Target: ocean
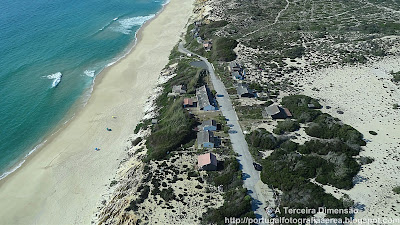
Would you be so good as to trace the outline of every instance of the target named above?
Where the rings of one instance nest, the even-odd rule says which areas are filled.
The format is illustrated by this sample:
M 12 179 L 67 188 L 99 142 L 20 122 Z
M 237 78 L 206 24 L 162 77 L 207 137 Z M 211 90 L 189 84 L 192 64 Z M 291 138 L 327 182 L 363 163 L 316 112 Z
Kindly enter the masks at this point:
M 136 37 L 136 32 L 144 22 L 154 17 L 166 2 L 165 0 L 117 0 L 113 1 L 99 0 L 76 1 L 58 0 L 51 1 L 45 0 L 28 1 L 24 0 L 1 0 L 0 6 L 0 180 L 24 163 L 25 158 L 46 141 L 47 137 L 53 133 L 63 124 L 72 118 L 74 110 L 83 106 L 90 95 L 95 77 L 105 68 L 113 64 L 125 55 L 132 47 Z

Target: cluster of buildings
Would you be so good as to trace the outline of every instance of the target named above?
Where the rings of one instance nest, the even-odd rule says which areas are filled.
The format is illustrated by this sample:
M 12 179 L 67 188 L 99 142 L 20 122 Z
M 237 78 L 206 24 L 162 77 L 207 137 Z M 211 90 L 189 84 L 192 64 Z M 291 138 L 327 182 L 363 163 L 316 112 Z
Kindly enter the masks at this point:
M 196 107 L 204 111 L 212 111 L 217 110 L 216 103 L 214 98 L 209 88 L 205 85 L 202 86 L 196 89 L 196 96 L 191 98 L 184 98 L 183 105 L 184 108 Z
M 183 103 L 183 108 L 190 108 L 195 107 L 199 110 L 204 111 L 214 111 L 217 109 L 215 100 L 209 88 L 205 85 L 204 85 L 196 89 L 196 97 L 188 97 L 184 98 Z M 219 146 L 221 140 L 213 134 L 219 129 L 215 120 L 206 120 L 198 127 L 197 138 L 197 149 L 211 149 Z M 198 156 L 198 170 L 216 170 L 218 162 L 215 155 L 210 152 L 205 154 Z M 172 92 L 167 95 L 169 96 L 179 96 L 187 93 L 187 88 L 183 85 L 174 85 L 172 88 Z
M 245 77 L 245 72 L 244 68 L 238 63 L 233 61 L 229 63 L 228 67 L 229 71 L 234 79 L 239 80 L 243 80 Z
M 197 148 L 200 149 L 211 149 L 219 146 L 219 142 L 220 142 L 219 138 L 214 135 L 214 131 L 217 131 L 218 127 L 216 121 L 214 120 L 205 120 L 207 121 L 203 121 L 201 125 L 199 126 L 199 130 L 197 134 Z M 217 169 L 217 165 L 218 163 L 215 155 L 210 152 L 209 153 L 203 154 L 198 156 L 198 169 L 201 170 L 215 170 Z
M 245 78 L 245 74 L 246 74 L 245 70 L 242 65 L 234 61 L 233 61 L 228 64 L 228 69 L 231 74 L 232 78 L 235 80 L 244 80 Z M 239 99 L 240 98 L 250 98 L 257 97 L 257 94 L 251 89 L 250 89 L 248 85 L 244 83 L 239 83 L 239 81 L 236 88 Z
M 198 21 L 194 22 L 194 27 L 191 31 L 192 35 L 193 33 L 193 38 L 197 40 L 196 41 L 200 44 L 203 44 L 203 47 L 205 51 L 210 51 L 212 48 L 212 41 L 210 40 L 203 40 L 199 34 L 201 25 L 202 25 L 201 21 Z

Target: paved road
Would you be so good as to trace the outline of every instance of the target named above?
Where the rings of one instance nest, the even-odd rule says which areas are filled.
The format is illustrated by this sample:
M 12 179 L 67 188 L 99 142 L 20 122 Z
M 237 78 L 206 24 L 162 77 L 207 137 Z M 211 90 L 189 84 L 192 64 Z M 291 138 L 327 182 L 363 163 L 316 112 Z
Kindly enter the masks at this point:
M 214 88 L 218 94 L 221 94 L 225 97 L 217 97 L 218 102 L 222 113 L 227 119 L 229 119 L 228 123 L 234 126 L 230 129 L 237 131 L 236 133 L 230 133 L 229 135 L 233 146 L 233 150 L 239 154 L 238 158 L 243 173 L 244 185 L 249 191 L 249 195 L 253 198 L 253 202 L 252 206 L 257 218 L 267 218 L 267 215 L 264 209 L 264 204 L 258 199 L 260 199 L 255 187 L 256 183 L 260 180 L 260 172 L 255 170 L 253 166 L 253 159 L 249 151 L 248 146 L 243 133 L 239 124 L 238 119 L 236 112 L 233 108 L 230 98 L 223 83 L 217 78 L 215 74 L 213 65 L 209 63 L 207 59 L 188 50 L 183 47 L 182 42 L 180 42 L 178 48 L 179 51 L 185 54 L 189 53 L 197 56 L 207 65 L 209 72 Z

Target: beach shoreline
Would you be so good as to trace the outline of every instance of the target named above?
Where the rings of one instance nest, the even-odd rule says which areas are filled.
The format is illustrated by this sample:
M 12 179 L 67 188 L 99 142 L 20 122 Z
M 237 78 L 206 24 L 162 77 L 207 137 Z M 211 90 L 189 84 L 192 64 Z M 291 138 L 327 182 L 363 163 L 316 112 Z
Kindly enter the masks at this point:
M 163 4 L 161 9 L 150 19 L 145 21 L 135 33 L 135 39 L 129 44 L 125 50 L 121 52 L 122 54 L 117 56 L 115 61 L 108 64 L 100 71 L 98 75 L 93 78 L 92 85 L 88 89 L 83 92 L 81 97 L 75 102 L 61 120 L 54 127 L 44 134 L 42 140 L 35 144 L 30 148 L 29 152 L 19 159 L 17 163 L 12 166 L 7 170 L 4 173 L 0 174 L 0 189 L 4 182 L 6 182 L 7 177 L 10 176 L 20 168 L 26 163 L 36 154 L 43 148 L 45 147 L 47 142 L 52 140 L 57 137 L 58 133 L 62 132 L 69 124 L 80 111 L 84 109 L 90 98 L 93 91 L 96 87 L 96 84 L 100 82 L 104 74 L 112 67 L 116 65 L 133 51 L 136 45 L 141 38 L 141 34 L 142 30 L 163 11 L 170 1 L 170 0 Z
M 90 98 L 85 106 L 78 110 L 74 117 L 58 131 L 47 138 L 47 142 L 38 150 L 33 153 L 19 169 L 0 181 L 0 197 L 2 201 L 1 223 L 10 224 L 84 224 L 89 223 L 99 198 L 115 174 L 120 161 L 123 157 L 129 136 L 142 117 L 144 112 L 142 108 L 155 85 L 161 70 L 167 64 L 170 51 L 177 42 L 191 12 L 192 1 L 173 0 L 166 5 L 150 20 L 146 21 L 136 34 L 136 40 L 131 50 L 122 58 L 111 66 L 104 69 L 96 78 Z M 97 146 L 101 151 L 93 151 Z M 105 129 L 110 126 L 111 133 Z

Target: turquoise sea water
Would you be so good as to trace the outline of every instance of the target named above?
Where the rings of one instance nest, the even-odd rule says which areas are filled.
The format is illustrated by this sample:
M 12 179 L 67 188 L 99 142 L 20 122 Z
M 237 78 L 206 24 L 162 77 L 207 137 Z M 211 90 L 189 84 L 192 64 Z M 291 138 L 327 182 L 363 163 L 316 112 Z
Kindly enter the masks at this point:
M 0 5 L 0 179 L 16 168 L 31 151 L 46 139 L 45 135 L 53 132 L 56 126 L 68 120 L 67 112 L 73 105 L 82 104 L 89 93 L 94 79 L 99 72 L 119 59 L 128 51 L 135 39 L 135 33 L 145 21 L 153 17 L 162 7 L 166 0 L 86 0 L 82 1 L 66 0 L 37 0 L 33 1 L 21 0 L 1 0 Z

